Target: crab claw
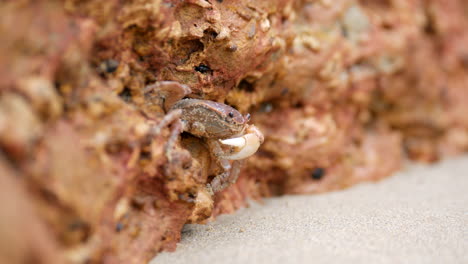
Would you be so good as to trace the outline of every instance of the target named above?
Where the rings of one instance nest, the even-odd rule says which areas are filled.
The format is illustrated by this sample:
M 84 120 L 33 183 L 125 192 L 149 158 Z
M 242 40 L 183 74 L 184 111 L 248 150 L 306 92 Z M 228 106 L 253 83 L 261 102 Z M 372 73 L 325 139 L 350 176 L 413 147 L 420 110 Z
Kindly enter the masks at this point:
M 263 143 L 264 139 L 263 135 L 255 126 L 251 125 L 246 131 L 247 133 L 240 137 L 232 138 L 219 141 L 224 145 L 228 145 L 235 148 L 236 151 L 231 154 L 227 154 L 222 157 L 230 160 L 239 160 L 244 159 L 254 154 L 258 150 L 259 146 Z

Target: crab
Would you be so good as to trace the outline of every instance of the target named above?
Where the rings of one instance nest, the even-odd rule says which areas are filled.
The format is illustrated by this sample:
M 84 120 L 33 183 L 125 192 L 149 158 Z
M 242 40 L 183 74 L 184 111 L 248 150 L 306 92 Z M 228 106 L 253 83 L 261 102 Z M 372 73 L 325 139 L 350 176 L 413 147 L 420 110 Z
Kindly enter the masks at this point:
M 236 182 L 242 165 L 242 161 L 255 153 L 264 140 L 264 137 L 260 130 L 253 125 L 249 125 L 250 118 L 250 114 L 243 115 L 231 106 L 225 104 L 212 101 L 199 99 L 183 98 L 192 92 L 189 87 L 176 82 L 168 81 L 164 82 L 159 82 L 146 88 L 145 93 L 151 93 L 153 98 L 157 98 L 164 109 L 167 113 L 158 125 L 152 129 L 152 134 L 159 134 L 161 129 L 171 124 L 171 134 L 165 146 L 165 153 L 168 159 L 170 159 L 170 153 L 179 135 L 183 132 L 187 132 L 203 140 L 207 145 L 212 157 L 215 161 L 222 169 L 222 173 L 215 176 L 211 182 L 207 184 L 208 191 L 213 194 L 221 191 L 230 185 Z

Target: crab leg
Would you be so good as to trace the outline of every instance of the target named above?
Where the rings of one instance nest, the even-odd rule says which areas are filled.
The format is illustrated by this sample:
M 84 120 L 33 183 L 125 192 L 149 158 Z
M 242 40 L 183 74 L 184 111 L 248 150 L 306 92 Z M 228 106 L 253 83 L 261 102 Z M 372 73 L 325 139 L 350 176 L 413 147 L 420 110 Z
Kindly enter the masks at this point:
M 172 124 L 170 137 L 169 138 L 167 141 L 167 142 L 164 147 L 164 151 L 167 159 L 170 161 L 172 160 L 172 156 L 171 154 L 175 144 L 178 137 L 181 133 L 183 129 L 182 123 L 179 119 Z
M 228 186 L 231 173 L 231 165 L 228 160 L 227 160 L 223 158 L 222 159 L 223 151 L 218 141 L 214 140 L 208 140 L 207 142 L 214 155 L 217 162 L 222 168 L 224 172 L 215 176 L 215 178 L 208 185 L 208 189 L 210 189 L 213 194 L 218 192 L 222 190 Z
M 166 115 L 164 117 L 159 123 L 150 130 L 150 135 L 155 136 L 155 135 L 159 135 L 161 131 L 161 129 L 165 127 L 179 119 L 182 114 L 182 110 L 178 109 L 170 112 Z
M 162 129 L 163 128 L 171 124 L 172 124 L 170 136 L 166 143 L 164 147 L 164 152 L 166 157 L 169 161 L 172 159 L 171 154 L 172 150 L 179 135 L 183 130 L 183 124 L 180 118 L 182 111 L 178 109 L 168 113 L 157 125 L 152 127 L 149 133 L 152 137 L 160 134 Z
M 235 160 L 232 165 L 232 169 L 229 171 L 216 176 L 208 185 L 208 188 L 211 189 L 211 190 L 213 194 L 221 191 L 233 184 L 237 181 L 238 175 L 239 177 L 241 166 L 242 168 L 243 161 L 241 161 Z

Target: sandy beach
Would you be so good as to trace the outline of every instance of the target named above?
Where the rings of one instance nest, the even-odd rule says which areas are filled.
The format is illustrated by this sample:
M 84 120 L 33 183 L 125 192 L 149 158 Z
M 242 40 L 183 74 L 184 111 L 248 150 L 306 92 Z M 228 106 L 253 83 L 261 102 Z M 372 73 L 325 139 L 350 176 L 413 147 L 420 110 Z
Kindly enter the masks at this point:
M 435 165 L 409 165 L 405 170 L 377 183 L 364 183 L 343 191 L 318 195 L 287 196 L 265 200 L 263 204 L 252 203 L 251 207 L 239 211 L 233 215 L 223 215 L 213 222 L 206 225 L 188 225 L 184 228 L 183 237 L 176 251 L 172 253 L 165 252 L 158 255 L 150 264 L 207 263 L 457 263 L 468 263 L 468 156 L 442 162 Z

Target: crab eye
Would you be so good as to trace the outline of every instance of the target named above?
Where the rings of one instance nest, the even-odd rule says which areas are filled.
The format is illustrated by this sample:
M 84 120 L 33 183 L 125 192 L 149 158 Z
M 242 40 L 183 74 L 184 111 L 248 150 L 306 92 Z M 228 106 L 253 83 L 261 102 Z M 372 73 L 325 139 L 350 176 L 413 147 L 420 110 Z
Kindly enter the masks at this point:
M 245 116 L 245 118 L 247 122 L 250 121 L 251 115 L 250 117 L 250 113 L 247 113 Z
M 234 113 L 233 112 L 229 112 L 228 115 L 231 119 L 232 118 L 234 117 Z

